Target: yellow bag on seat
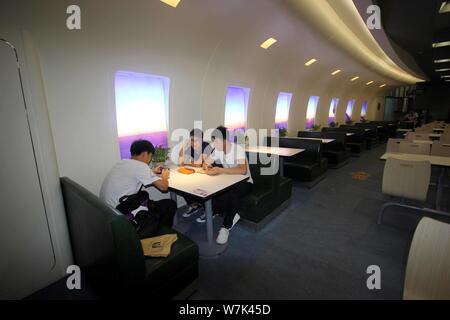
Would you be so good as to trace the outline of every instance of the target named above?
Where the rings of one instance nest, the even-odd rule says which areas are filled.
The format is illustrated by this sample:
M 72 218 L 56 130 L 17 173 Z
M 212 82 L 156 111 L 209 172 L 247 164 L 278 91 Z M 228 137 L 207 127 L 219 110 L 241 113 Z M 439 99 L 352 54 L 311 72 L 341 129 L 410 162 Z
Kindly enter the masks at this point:
M 141 239 L 141 244 L 143 249 L 144 255 L 148 257 L 167 257 L 170 255 L 172 246 L 177 240 L 177 234 L 169 234 L 145 239 Z

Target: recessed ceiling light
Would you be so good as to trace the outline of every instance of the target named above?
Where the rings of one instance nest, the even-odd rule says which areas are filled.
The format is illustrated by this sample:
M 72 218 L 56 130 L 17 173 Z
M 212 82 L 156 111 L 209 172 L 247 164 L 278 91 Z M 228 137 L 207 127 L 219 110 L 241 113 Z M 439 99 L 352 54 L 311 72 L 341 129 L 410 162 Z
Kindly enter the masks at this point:
M 368 81 L 370 82 L 366 83 L 366 85 L 370 85 L 375 82 L 373 81 Z
M 260 47 L 264 49 L 267 49 L 275 43 L 277 42 L 277 40 L 273 38 L 270 38 L 268 39 L 261 44 Z
M 162 2 L 166 4 L 175 8 L 176 8 L 181 1 L 182 0 L 159 0 Z
M 387 84 L 383 84 L 378 87 L 382 88 L 386 86 L 386 85 Z
M 316 61 L 317 63 L 317 59 L 313 59 L 315 58 L 312 59 L 305 63 L 305 66 L 309 66 L 315 63 Z
M 360 78 L 361 77 L 357 76 L 353 78 L 352 77 L 351 81 L 354 81 Z
M 336 70 L 333 72 L 332 73 L 333 76 L 341 72 L 341 70 L 339 69 L 337 70 Z
M 432 44 L 433 48 L 437 48 L 442 47 L 450 46 L 450 41 L 446 41 L 442 42 L 434 43 Z
M 441 6 L 439 12 L 441 14 L 450 12 L 450 2 L 448 1 L 444 1 Z
M 441 72 L 450 71 L 450 68 L 445 68 L 443 69 L 437 69 L 434 71 L 438 72 Z
M 434 63 L 445 63 L 450 62 L 450 59 L 437 59 L 439 60 L 434 60 Z

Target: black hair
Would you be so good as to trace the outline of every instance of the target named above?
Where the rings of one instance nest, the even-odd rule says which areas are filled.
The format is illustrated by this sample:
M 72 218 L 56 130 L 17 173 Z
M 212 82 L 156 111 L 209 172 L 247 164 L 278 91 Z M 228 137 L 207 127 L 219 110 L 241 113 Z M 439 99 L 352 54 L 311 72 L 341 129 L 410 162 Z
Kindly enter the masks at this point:
M 146 140 L 138 140 L 133 142 L 130 148 L 130 152 L 132 156 L 138 156 L 144 152 L 147 152 L 153 154 L 155 153 L 155 148 L 152 143 Z
M 229 139 L 228 138 L 228 130 L 227 128 L 223 126 L 219 126 L 212 132 L 211 136 L 213 140 L 217 138 L 225 140 Z
M 190 137 L 197 137 L 202 139 L 203 141 L 203 131 L 201 129 L 195 128 L 196 129 L 191 130 L 190 135 Z

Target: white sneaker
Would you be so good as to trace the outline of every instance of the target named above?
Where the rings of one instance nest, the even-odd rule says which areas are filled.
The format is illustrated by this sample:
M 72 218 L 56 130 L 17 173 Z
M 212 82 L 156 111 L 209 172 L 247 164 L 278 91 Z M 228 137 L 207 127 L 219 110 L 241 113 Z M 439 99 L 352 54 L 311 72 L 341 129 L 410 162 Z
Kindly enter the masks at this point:
M 227 229 L 222 227 L 219 232 L 218 236 L 216 240 L 217 244 L 223 245 L 227 243 L 230 231 Z

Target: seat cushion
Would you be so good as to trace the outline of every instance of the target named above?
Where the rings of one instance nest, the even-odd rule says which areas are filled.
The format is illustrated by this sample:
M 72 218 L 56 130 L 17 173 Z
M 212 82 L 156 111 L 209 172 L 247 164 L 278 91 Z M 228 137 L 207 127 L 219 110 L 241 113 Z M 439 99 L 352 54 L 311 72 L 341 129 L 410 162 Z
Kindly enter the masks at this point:
M 319 176 L 321 172 L 321 168 L 320 164 L 316 163 L 312 164 L 302 164 L 289 162 L 285 162 L 284 171 L 285 176 L 293 178 L 298 180 L 307 182 L 315 180 Z
M 185 282 L 179 288 L 183 288 L 198 277 L 198 265 L 199 253 L 197 244 L 182 234 L 168 227 L 161 227 L 157 235 L 171 234 L 176 233 L 178 237 L 177 241 L 173 244 L 170 256 L 166 258 L 152 258 L 146 257 L 145 261 L 146 275 L 146 285 L 151 291 L 156 292 L 160 291 L 162 286 L 164 286 L 164 292 L 176 292 L 176 290 L 167 290 L 168 282 L 170 285 L 172 279 L 181 277 L 180 282 Z
M 242 199 L 240 207 L 240 214 L 243 219 L 257 223 L 264 219 L 268 215 L 278 206 L 278 202 L 277 195 L 274 189 L 270 188 L 271 189 L 257 188 L 254 187 L 251 193 Z
M 349 147 L 351 151 L 351 153 L 357 153 L 357 154 L 361 153 L 364 149 L 364 145 L 361 143 L 349 142 L 348 144 L 347 142 L 347 147 Z

